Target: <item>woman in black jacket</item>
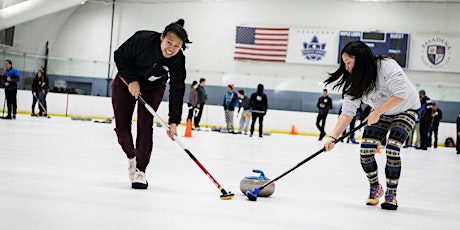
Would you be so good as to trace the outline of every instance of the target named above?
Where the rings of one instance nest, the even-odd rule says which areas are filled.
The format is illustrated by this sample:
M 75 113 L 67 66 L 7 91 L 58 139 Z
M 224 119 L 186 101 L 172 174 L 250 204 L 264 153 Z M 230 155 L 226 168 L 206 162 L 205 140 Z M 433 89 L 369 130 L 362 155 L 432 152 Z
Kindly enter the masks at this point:
M 132 189 L 146 189 L 148 185 L 145 174 L 146 167 L 149 163 L 153 145 L 153 115 L 142 105 L 137 105 L 137 129 L 136 142 L 133 141 L 133 136 L 131 132 L 131 121 L 138 96 L 142 94 L 143 99 L 157 111 L 163 97 L 168 80 L 170 86 L 169 95 L 169 127 L 168 136 L 173 140 L 177 133 L 176 127 L 181 120 L 186 74 L 184 51 L 187 43 L 191 43 L 188 39 L 187 32 L 183 29 L 185 20 L 181 19 L 166 26 L 162 33 L 151 31 L 138 31 L 120 46 L 114 53 L 114 58 L 118 71 L 112 85 L 112 102 L 115 119 L 115 129 L 119 142 L 129 161 L 129 173 Z
M 46 75 L 45 75 L 43 67 L 40 67 L 32 83 L 32 89 L 33 99 L 31 116 L 37 116 L 37 114 L 35 114 L 35 107 L 37 103 L 38 100 L 39 103 L 39 112 L 38 116 L 48 116 L 47 111 L 47 109 L 46 96 L 49 90 L 49 81 Z

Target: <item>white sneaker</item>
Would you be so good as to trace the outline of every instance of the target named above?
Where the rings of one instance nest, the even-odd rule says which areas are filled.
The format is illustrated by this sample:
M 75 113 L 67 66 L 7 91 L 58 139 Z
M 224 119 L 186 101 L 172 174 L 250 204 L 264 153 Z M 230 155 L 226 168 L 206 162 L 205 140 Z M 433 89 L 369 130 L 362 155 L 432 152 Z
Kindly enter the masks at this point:
M 130 181 L 133 182 L 134 178 L 134 175 L 136 171 L 136 158 L 134 157 L 135 158 L 128 159 L 129 163 L 128 168 Z
M 147 189 L 148 185 L 148 182 L 147 182 L 145 173 L 136 168 L 136 173 L 135 171 L 134 178 L 132 184 L 132 188 L 135 189 Z

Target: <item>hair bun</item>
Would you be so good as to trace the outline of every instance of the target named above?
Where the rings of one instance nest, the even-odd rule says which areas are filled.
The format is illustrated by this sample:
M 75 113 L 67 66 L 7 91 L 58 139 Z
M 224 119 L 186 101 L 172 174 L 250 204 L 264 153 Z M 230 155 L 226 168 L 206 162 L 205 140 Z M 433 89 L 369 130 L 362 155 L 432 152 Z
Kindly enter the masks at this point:
M 184 19 L 178 19 L 180 20 L 176 21 L 176 23 L 183 27 L 184 27 L 185 22 Z

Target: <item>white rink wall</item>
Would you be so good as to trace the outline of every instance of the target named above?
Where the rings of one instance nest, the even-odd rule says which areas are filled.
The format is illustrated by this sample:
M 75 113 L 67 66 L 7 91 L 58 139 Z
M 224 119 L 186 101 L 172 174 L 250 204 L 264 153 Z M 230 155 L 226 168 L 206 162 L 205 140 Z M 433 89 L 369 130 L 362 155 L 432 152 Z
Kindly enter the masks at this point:
M 110 97 L 101 97 L 71 94 L 49 93 L 47 97 L 48 111 L 51 116 L 70 116 L 90 117 L 96 119 L 103 119 L 113 117 L 113 114 Z M 317 135 L 318 131 L 315 125 L 316 119 L 316 113 L 298 112 L 275 110 L 269 110 L 264 120 L 264 131 L 280 133 L 290 133 L 292 126 L 294 126 L 296 131 L 300 134 L 313 135 Z M 223 108 L 222 106 L 207 106 L 204 111 L 201 121 L 202 126 L 212 126 L 225 127 L 225 122 Z M 31 91 L 18 90 L 18 113 L 26 114 L 30 114 L 31 110 L 32 98 Z M 447 137 L 455 137 L 456 133 L 456 125 L 453 123 L 445 123 L 441 122 L 439 129 L 439 138 L 438 143 L 442 145 Z M 168 118 L 168 102 L 162 102 L 158 111 L 158 113 L 166 122 Z M 326 130 L 328 132 L 332 130 L 337 118 L 337 114 L 330 114 L 327 119 Z M 184 125 L 188 111 L 185 103 L 183 108 L 182 123 Z M 3 90 L 0 91 L 0 100 L 3 101 L 5 96 Z M 239 124 L 239 118 L 235 118 L 234 123 L 236 128 Z M 356 136 L 360 137 L 361 133 L 359 131 Z M 136 112 L 133 118 L 136 119 Z M 258 126 L 256 122 L 256 130 Z

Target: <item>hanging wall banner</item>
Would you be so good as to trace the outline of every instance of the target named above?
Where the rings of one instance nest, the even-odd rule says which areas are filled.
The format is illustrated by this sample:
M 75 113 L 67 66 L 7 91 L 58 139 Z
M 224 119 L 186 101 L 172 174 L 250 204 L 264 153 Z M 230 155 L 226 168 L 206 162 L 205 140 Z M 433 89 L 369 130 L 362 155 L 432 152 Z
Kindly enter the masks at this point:
M 460 38 L 456 37 L 449 37 L 437 35 L 411 35 L 411 41 L 409 65 L 409 69 L 414 70 L 445 72 L 460 72 Z
M 338 33 L 340 32 L 336 31 L 314 30 L 290 28 L 289 31 L 289 36 L 286 63 L 314 64 L 331 65 L 337 65 Z

